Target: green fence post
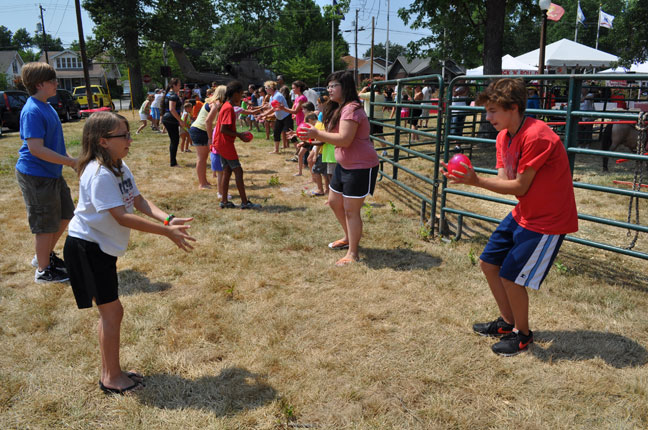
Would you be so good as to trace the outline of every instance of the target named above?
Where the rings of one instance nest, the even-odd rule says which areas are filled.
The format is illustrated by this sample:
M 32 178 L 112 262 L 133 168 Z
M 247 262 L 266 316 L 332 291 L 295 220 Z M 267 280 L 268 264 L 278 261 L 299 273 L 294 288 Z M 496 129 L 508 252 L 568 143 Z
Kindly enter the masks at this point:
M 393 162 L 398 163 L 399 159 L 400 135 L 401 133 L 399 129 L 401 125 L 401 117 L 400 108 L 402 89 L 403 85 L 401 83 L 398 79 L 397 84 L 398 90 L 396 95 L 395 106 L 396 111 L 395 112 L 395 126 L 396 126 L 394 138 L 394 145 Z M 392 175 L 394 179 L 398 179 L 398 168 L 396 164 L 393 164 L 393 173 Z

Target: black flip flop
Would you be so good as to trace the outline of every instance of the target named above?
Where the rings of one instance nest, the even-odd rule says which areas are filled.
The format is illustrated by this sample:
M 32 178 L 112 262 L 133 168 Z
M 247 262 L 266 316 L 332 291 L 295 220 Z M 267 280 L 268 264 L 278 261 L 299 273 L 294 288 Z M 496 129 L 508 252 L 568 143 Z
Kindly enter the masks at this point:
M 100 381 L 99 380 L 99 386 L 100 388 L 106 395 L 111 394 L 115 394 L 122 395 L 139 387 L 143 385 L 141 382 L 134 382 L 134 384 L 128 387 L 121 389 L 107 387 Z
M 127 371 L 129 372 L 125 372 L 126 376 L 127 376 L 135 382 L 139 382 L 140 383 L 144 386 L 144 377 L 142 374 L 135 372 Z

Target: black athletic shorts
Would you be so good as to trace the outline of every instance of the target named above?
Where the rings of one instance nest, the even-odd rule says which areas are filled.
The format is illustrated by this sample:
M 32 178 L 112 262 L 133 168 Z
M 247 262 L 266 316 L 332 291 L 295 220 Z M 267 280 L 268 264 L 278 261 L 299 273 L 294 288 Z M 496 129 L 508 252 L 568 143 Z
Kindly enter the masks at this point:
M 273 132 L 274 141 L 277 142 L 281 141 L 281 133 L 286 132 L 294 128 L 294 123 L 291 115 L 287 115 L 284 119 L 280 120 L 278 118 L 275 122 Z
M 370 194 L 373 195 L 377 178 L 378 168 L 378 164 L 374 167 L 366 169 L 345 169 L 338 163 L 336 167 L 329 186 L 330 190 L 347 198 L 363 198 Z
M 72 289 L 79 309 L 92 307 L 93 298 L 98 306 L 118 300 L 118 282 L 116 266 L 117 258 L 103 252 L 97 243 L 92 242 L 77 238 L 68 235 L 64 247 L 64 257 Z

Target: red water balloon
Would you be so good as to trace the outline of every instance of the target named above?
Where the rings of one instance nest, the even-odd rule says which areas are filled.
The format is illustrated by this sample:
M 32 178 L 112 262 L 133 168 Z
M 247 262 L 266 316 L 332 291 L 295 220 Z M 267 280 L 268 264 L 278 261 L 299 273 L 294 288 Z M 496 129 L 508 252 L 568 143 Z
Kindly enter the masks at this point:
M 471 160 L 464 154 L 458 153 L 451 158 L 447 164 L 447 170 L 451 175 L 456 171 L 465 174 L 467 171 L 467 169 L 459 163 L 463 163 L 472 168 Z
M 243 133 L 243 135 L 242 140 L 245 142 L 250 142 L 253 138 L 254 137 L 252 133 L 248 131 L 247 131 Z
M 298 137 L 304 139 L 306 138 L 306 134 L 308 129 L 312 128 L 311 124 L 304 122 L 298 126 L 296 132 Z

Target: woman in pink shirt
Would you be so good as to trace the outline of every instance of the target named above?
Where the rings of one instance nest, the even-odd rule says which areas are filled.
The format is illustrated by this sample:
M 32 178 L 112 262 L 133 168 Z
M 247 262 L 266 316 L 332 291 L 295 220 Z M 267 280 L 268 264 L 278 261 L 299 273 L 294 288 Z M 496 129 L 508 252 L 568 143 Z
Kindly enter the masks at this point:
M 344 230 L 344 237 L 329 244 L 330 249 L 348 249 L 346 256 L 336 262 L 336 266 L 343 266 L 359 260 L 358 247 L 362 232 L 361 210 L 366 196 L 374 192 L 378 169 L 378 157 L 370 139 L 370 125 L 357 93 L 355 82 L 351 72 L 335 72 L 327 78 L 330 99 L 323 111 L 323 121 L 326 127 L 326 131 L 310 128 L 307 133 L 308 138 L 329 143 L 335 146 L 335 156 L 337 165 L 329 186 L 330 191 L 328 201 L 330 206 Z
M 302 110 L 303 105 L 309 101 L 303 93 L 306 89 L 306 85 L 303 81 L 297 80 L 292 83 L 292 88 L 295 98 L 292 109 L 290 109 L 283 105 L 278 108 L 291 114 L 295 120 L 295 127 L 299 127 L 304 121 L 305 116 Z M 297 148 L 298 173 L 294 176 L 301 176 L 302 174 L 304 163 L 303 156 L 300 156 L 300 149 Z M 293 141 L 297 144 L 296 140 Z

